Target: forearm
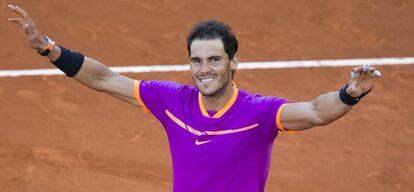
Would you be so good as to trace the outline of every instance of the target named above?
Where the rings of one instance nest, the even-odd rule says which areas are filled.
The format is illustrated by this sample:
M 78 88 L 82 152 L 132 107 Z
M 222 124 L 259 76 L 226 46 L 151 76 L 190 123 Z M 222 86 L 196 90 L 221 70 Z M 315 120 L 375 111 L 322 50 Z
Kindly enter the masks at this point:
M 311 128 L 316 126 L 320 126 L 328 124 L 334 121 L 343 116 L 351 110 L 352 106 L 359 102 L 360 99 L 369 92 L 369 90 L 364 92 L 363 94 L 355 97 L 353 97 L 346 91 L 354 91 L 349 89 L 347 85 L 338 91 L 331 92 L 323 94 L 311 101 L 306 102 L 292 103 L 287 104 L 283 109 L 281 115 L 281 122 L 284 128 L 290 130 L 302 130 Z
M 316 126 L 320 126 L 328 124 L 333 121 L 341 117 L 351 110 L 352 106 L 344 104 L 341 100 L 339 96 L 339 91 L 322 94 L 311 101 L 306 102 L 290 103 L 286 105 L 283 109 L 281 116 L 281 121 L 284 128 L 289 130 L 293 130 L 295 131 L 308 129 Z
M 112 71 L 106 66 L 98 61 L 95 60 L 86 56 L 85 56 L 83 61 L 82 66 L 80 69 L 73 78 L 83 84 L 90 88 L 100 91 L 106 91 L 105 88 L 105 81 L 115 76 L 117 74 L 116 73 Z M 52 62 L 56 62 L 54 61 L 58 60 L 61 55 L 62 51 L 60 47 L 58 46 L 54 46 L 50 52 L 47 56 L 47 58 Z
M 314 125 L 325 125 L 334 121 L 343 116 L 350 111 L 352 107 L 351 105 L 347 105 L 342 102 L 339 96 L 339 91 L 334 91 L 336 92 L 331 92 L 323 94 L 319 96 L 311 102 L 312 107 L 315 112 L 315 118 L 313 121 Z
M 90 88 L 91 88 L 98 91 L 110 92 L 111 90 L 109 89 L 107 85 L 109 84 L 111 78 L 113 78 L 118 75 L 118 74 L 109 69 L 108 67 L 98 61 L 91 58 L 85 56 L 85 58 L 81 68 L 77 74 L 73 77 L 74 79 Z

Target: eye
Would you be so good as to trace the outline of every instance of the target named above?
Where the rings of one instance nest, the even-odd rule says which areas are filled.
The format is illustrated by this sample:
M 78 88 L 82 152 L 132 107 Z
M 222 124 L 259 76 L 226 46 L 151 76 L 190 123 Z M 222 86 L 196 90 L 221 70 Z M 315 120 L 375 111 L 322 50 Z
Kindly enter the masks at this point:
M 211 57 L 209 60 L 210 62 L 215 63 L 219 62 L 221 60 L 220 57 Z
M 201 62 L 201 59 L 199 58 L 191 58 L 191 63 L 198 64 L 202 63 Z

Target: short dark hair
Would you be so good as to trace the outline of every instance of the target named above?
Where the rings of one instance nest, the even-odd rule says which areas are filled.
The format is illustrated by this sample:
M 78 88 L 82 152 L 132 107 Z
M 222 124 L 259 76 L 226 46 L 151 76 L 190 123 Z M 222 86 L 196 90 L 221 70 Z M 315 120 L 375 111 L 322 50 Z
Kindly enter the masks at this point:
M 228 55 L 229 59 L 233 59 L 234 55 L 238 50 L 238 42 L 234 33 L 228 25 L 223 23 L 216 20 L 205 20 L 207 21 L 202 21 L 194 25 L 187 37 L 187 48 L 189 56 L 191 56 L 191 49 L 190 51 L 191 43 L 196 39 L 205 40 L 209 40 L 219 38 L 222 40 L 225 51 Z

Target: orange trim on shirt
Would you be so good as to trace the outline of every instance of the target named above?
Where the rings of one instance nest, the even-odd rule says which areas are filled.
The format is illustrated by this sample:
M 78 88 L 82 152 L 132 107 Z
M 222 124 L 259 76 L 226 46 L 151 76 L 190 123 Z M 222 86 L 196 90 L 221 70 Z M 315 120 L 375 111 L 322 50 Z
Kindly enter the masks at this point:
M 291 134 L 295 134 L 296 132 L 297 131 L 289 130 L 286 129 L 286 133 Z
M 206 135 L 221 135 L 235 133 L 249 130 L 255 128 L 256 128 L 260 125 L 258 123 L 245 127 L 236 129 L 232 129 L 219 131 L 204 131 L 208 134 Z
M 170 112 L 167 110 L 165 110 L 165 112 L 168 116 L 172 120 L 181 127 L 187 130 L 186 124 L 176 117 Z
M 234 129 L 223 130 L 217 131 L 205 131 L 203 132 L 193 128 L 186 124 L 175 116 L 168 110 L 165 110 L 165 112 L 170 119 L 178 125 L 189 132 L 190 133 L 198 136 L 207 135 L 222 135 L 229 134 L 246 131 L 255 128 L 256 128 L 260 125 L 258 123 L 248 126 L 240 128 Z
M 238 94 L 238 90 L 235 86 L 234 89 L 233 94 L 231 98 L 224 107 L 217 112 L 213 117 L 209 117 L 211 116 L 209 115 L 202 100 L 202 96 L 200 92 L 199 93 L 198 98 L 199 102 L 199 106 L 201 111 L 203 115 L 204 116 L 210 118 L 219 118 L 225 114 L 231 107 L 235 102 L 237 98 Z
M 206 134 L 193 128 L 186 124 L 181 120 L 179 119 L 175 116 L 168 110 L 165 110 L 165 112 L 169 118 L 173 121 L 178 125 L 189 132 L 195 135 L 202 136 L 200 135 L 204 135 Z
M 198 95 L 199 107 L 203 116 L 206 117 L 210 118 L 210 117 L 204 106 L 202 99 L 202 96 L 200 92 L 199 93 Z
M 286 104 L 282 104 L 279 108 L 276 115 L 276 124 L 277 128 L 281 131 L 285 131 L 287 130 L 283 128 L 280 118 L 283 108 L 287 105 Z
M 140 96 L 140 91 L 139 86 L 140 88 L 140 82 L 142 81 L 135 80 L 134 83 L 134 94 L 136 99 L 138 103 L 146 113 L 150 113 L 150 111 L 146 106 L 142 100 Z
M 233 94 L 231 98 L 225 106 L 225 107 L 218 111 L 213 117 L 214 118 L 219 118 L 226 113 L 235 102 L 237 98 L 238 94 L 238 89 L 236 88 L 234 88 L 234 90 Z
M 199 136 L 203 135 L 205 133 L 201 133 L 203 132 L 197 130 L 193 128 L 188 125 L 186 125 L 188 130 L 192 130 L 194 134 L 198 135 Z

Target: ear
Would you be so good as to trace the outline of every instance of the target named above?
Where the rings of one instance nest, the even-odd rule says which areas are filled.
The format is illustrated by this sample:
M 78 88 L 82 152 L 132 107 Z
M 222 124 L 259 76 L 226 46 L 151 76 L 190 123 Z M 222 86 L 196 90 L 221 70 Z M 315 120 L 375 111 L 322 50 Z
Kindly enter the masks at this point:
M 237 66 L 239 62 L 238 57 L 238 53 L 236 52 L 233 57 L 230 61 L 230 70 L 236 70 Z

